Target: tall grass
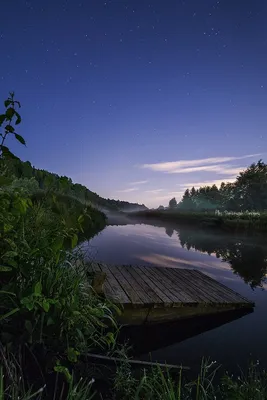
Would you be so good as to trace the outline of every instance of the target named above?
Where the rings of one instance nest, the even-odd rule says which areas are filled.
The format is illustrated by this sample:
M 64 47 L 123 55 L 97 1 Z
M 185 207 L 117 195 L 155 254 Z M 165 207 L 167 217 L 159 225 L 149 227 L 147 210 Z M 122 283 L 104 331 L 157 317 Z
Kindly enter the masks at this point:
M 155 367 L 151 370 L 144 370 L 139 378 L 131 369 L 129 364 L 126 359 L 118 368 L 115 380 L 115 398 L 123 400 L 216 400 L 267 400 L 267 375 L 265 371 L 261 371 L 258 364 L 251 364 L 247 374 L 243 373 L 238 377 L 229 376 L 228 374 L 218 375 L 219 367 L 214 362 L 202 361 L 199 374 L 195 379 L 188 381 L 181 370 L 175 373 L 166 368 Z

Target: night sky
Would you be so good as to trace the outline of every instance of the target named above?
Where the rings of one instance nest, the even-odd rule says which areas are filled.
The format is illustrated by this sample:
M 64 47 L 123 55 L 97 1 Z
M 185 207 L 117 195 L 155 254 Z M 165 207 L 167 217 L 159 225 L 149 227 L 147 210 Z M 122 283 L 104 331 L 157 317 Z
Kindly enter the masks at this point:
M 26 138 L 27 148 L 13 142 L 9 146 L 22 160 L 29 160 L 35 167 L 68 176 L 104 197 L 140 202 L 151 206 L 166 205 L 172 196 L 179 198 L 187 186 L 233 180 L 239 171 L 261 157 L 266 162 L 267 135 L 267 0 L 91 0 L 64 0 L 1 1 L 0 20 L 0 89 L 2 102 L 11 90 L 15 90 L 16 98 L 22 102 L 21 114 L 23 119 L 18 132 Z

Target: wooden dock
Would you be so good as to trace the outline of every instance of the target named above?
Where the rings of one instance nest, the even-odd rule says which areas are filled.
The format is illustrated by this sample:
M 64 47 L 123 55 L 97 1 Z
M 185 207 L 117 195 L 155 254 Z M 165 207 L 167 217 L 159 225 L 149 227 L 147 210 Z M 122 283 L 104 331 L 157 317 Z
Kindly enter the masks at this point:
M 123 306 L 123 311 L 119 321 L 128 325 L 139 325 L 145 323 L 159 323 L 202 315 L 206 315 L 243 308 L 248 309 L 252 309 L 254 304 L 242 296 L 206 275 L 197 270 L 160 267 L 145 267 L 125 265 L 120 266 L 110 265 L 99 263 L 91 263 L 90 267 L 94 273 L 102 273 L 106 275 L 103 287 L 104 295 L 113 302 Z

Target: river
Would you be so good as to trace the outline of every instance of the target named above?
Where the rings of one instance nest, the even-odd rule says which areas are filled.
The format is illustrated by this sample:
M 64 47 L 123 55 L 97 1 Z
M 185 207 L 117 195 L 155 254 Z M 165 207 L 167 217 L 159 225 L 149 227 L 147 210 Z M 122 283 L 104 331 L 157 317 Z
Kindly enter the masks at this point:
M 254 312 L 212 329 L 200 333 L 196 330 L 195 335 L 184 340 L 172 338 L 172 343 L 154 350 L 149 354 L 142 354 L 143 359 L 151 358 L 160 362 L 193 366 L 199 365 L 203 356 L 224 365 L 229 370 L 233 369 L 237 364 L 245 368 L 251 360 L 260 360 L 261 364 L 267 367 L 267 265 L 267 241 L 262 237 L 228 235 L 218 231 L 206 231 L 187 226 L 155 221 L 142 223 L 107 226 L 102 232 L 88 242 L 83 244 L 89 258 L 102 262 L 114 264 L 151 265 L 180 268 L 195 268 L 217 280 L 256 303 Z M 206 330 L 202 322 L 202 330 Z

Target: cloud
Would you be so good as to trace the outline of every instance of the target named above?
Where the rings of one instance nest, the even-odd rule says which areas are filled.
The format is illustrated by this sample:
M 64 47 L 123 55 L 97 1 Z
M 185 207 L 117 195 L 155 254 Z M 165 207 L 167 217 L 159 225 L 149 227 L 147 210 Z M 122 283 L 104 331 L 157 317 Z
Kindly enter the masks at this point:
M 203 159 L 188 160 L 184 160 L 169 162 L 165 162 L 150 164 L 144 164 L 140 167 L 155 171 L 167 173 L 185 173 L 199 171 L 214 171 L 214 169 L 218 168 L 217 164 L 220 164 L 232 161 L 239 160 L 258 156 L 261 154 L 253 154 L 251 155 L 247 155 L 239 157 L 215 157 Z
M 186 168 L 180 168 L 167 172 L 171 174 L 180 173 L 203 172 L 214 172 L 217 174 L 222 174 L 231 175 L 236 174 L 237 176 L 239 172 L 245 168 L 239 167 L 234 168 L 233 166 L 226 164 L 222 164 L 220 165 L 207 165 L 194 167 Z
M 220 186 L 222 182 L 229 183 L 231 183 L 235 181 L 237 177 L 233 176 L 231 177 L 227 177 L 224 179 L 213 180 L 196 182 L 191 182 L 183 184 L 180 184 L 178 185 L 179 187 L 184 189 L 185 191 L 188 187 L 189 188 L 195 187 L 196 189 L 200 187 L 209 186 L 215 185 L 219 187 Z
M 138 181 L 129 183 L 129 185 L 137 185 L 149 183 L 148 182 L 147 180 L 142 180 L 144 181 Z
M 126 193 L 136 191 L 140 189 L 136 187 L 132 187 L 134 188 L 129 188 L 121 190 L 117 190 L 117 192 L 124 193 Z
M 153 189 L 151 190 L 146 190 L 145 193 L 157 194 L 158 193 L 163 191 L 165 189 Z

